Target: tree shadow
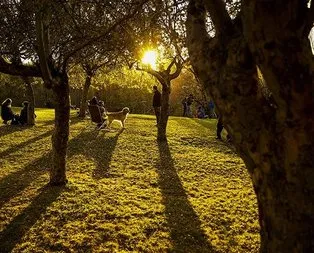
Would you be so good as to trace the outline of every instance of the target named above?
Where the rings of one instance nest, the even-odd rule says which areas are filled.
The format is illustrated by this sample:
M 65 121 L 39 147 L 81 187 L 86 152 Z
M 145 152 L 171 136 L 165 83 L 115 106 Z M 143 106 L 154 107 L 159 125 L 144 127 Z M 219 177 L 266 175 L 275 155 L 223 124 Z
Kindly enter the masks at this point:
M 173 252 L 216 252 L 208 241 L 208 239 L 201 227 L 201 223 L 198 217 L 190 203 L 179 177 L 174 166 L 174 163 L 167 142 L 158 142 L 158 146 L 160 155 L 160 164 L 158 165 L 159 185 L 163 196 L 163 200 L 165 207 L 165 212 L 170 230 L 171 237 L 173 244 Z
M 33 127 L 31 126 L 27 126 L 11 125 L 1 125 L 0 128 L 0 138 L 13 133 L 19 131 L 23 131 L 25 129 Z
M 50 151 L 39 158 L 33 161 L 23 168 L 24 169 L 17 170 L 4 177 L 0 181 L 0 208 L 5 203 L 15 196 L 20 192 L 21 192 L 33 181 L 43 174 L 48 173 L 51 166 L 52 152 Z M 8 155 L 19 149 L 28 145 L 32 142 L 34 142 L 40 139 L 48 136 L 52 134 L 53 130 L 51 130 L 18 145 L 11 148 L 0 153 L 0 158 Z M 76 139 L 69 140 L 69 146 Z
M 33 181 L 37 178 L 44 173 L 46 173 L 51 159 L 51 151 L 33 162 L 29 164 L 21 170 L 18 170 L 8 175 L 0 180 L 0 207 L 12 198 L 22 191 Z
M 46 132 L 28 140 L 18 144 L 1 152 L 0 153 L 0 157 L 5 157 L 9 155 L 14 152 L 18 151 L 18 150 L 27 146 L 32 143 L 37 141 L 41 139 L 52 135 L 53 131 L 52 130 L 47 132 Z
M 80 118 L 79 118 L 75 116 L 72 116 L 71 114 L 70 119 L 70 125 L 80 123 L 78 122 L 82 122 L 85 120 Z M 39 120 L 38 125 L 45 126 L 49 125 L 53 125 L 55 123 L 55 119 L 50 119 L 52 120 L 40 121 Z
M 15 245 L 19 243 L 21 239 L 27 232 L 36 222 L 51 204 L 54 202 L 64 189 L 64 187 L 53 187 L 46 185 L 39 190 L 39 194 L 34 198 L 30 205 L 11 221 L 0 234 L 0 238 L 1 252 L 11 252 Z
M 119 137 L 124 130 L 125 129 L 120 129 L 114 136 L 110 136 L 106 138 L 99 137 L 99 135 L 106 135 L 110 132 L 104 131 L 99 131 L 95 130 L 91 131 L 84 131 L 69 143 L 69 149 L 68 158 L 74 155 L 81 154 L 88 158 L 92 158 L 96 164 L 95 168 L 93 172 L 93 176 L 95 179 L 99 179 L 107 177 L 107 178 L 112 176 L 109 171 L 109 165 Z

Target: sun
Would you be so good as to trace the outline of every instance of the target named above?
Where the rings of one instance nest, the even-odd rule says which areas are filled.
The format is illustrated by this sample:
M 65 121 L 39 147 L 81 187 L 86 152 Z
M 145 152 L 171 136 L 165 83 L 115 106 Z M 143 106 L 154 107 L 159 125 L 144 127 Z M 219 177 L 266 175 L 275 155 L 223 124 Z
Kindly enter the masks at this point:
M 153 50 L 149 50 L 145 52 L 143 57 L 142 59 L 142 63 L 145 64 L 149 65 L 152 69 L 156 69 L 157 53 L 157 52 Z

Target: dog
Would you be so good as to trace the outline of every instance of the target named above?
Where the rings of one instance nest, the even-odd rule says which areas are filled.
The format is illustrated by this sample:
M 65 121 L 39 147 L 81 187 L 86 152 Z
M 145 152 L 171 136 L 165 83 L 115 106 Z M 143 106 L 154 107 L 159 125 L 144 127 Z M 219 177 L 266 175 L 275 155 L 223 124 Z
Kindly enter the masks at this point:
M 125 128 L 125 122 L 127 118 L 128 113 L 129 115 L 130 109 L 128 107 L 124 107 L 121 111 L 115 112 L 107 112 L 106 114 L 108 118 L 108 123 L 107 127 L 109 128 L 112 122 L 115 121 L 119 121 L 123 129 Z

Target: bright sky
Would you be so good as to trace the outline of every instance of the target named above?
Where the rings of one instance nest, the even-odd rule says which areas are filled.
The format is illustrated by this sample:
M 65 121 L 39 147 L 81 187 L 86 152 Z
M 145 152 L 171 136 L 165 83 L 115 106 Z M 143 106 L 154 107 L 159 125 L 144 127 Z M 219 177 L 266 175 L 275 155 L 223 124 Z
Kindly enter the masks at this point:
M 149 50 L 145 52 L 143 57 L 142 59 L 142 63 L 145 64 L 149 65 L 152 69 L 156 69 L 157 53 L 155 50 Z

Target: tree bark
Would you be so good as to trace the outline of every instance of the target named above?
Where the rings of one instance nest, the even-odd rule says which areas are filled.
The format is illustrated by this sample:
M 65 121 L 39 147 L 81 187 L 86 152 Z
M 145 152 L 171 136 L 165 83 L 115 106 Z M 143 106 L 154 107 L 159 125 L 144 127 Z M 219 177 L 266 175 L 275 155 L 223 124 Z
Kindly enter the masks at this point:
M 29 78 L 25 78 L 26 85 L 27 95 L 28 101 L 30 102 L 28 106 L 28 110 L 27 117 L 28 115 L 27 124 L 30 125 L 35 125 L 35 98 L 33 88 L 31 81 Z
M 55 109 L 55 127 L 54 132 L 52 136 L 52 151 L 53 155 L 52 162 L 52 167 L 50 171 L 50 185 L 63 185 L 67 183 L 66 172 L 66 160 L 67 148 L 69 133 L 70 106 L 69 95 L 69 88 L 68 79 L 65 73 L 62 77 L 58 78 L 54 78 L 54 84 L 53 89 L 56 102 Z
M 161 71 L 157 71 L 152 69 L 138 69 L 146 72 L 154 76 L 159 82 L 162 86 L 161 110 L 160 121 L 158 124 L 158 128 L 157 139 L 159 141 L 165 141 L 167 140 L 166 131 L 168 121 L 169 113 L 170 115 L 169 106 L 171 87 L 171 80 L 172 80 L 178 77 L 182 69 L 184 63 L 177 61 L 175 57 L 168 66 L 167 69 Z M 171 72 L 172 66 L 175 66 L 175 70 L 173 73 Z
M 282 4 L 269 4 L 269 1 L 243 1 L 244 5 L 242 13 L 245 23 L 236 17 L 232 29 L 220 30 L 219 37 L 209 38 L 205 26 L 206 11 L 202 1 L 190 0 L 187 24 L 187 41 L 191 62 L 196 73 L 201 80 L 207 92 L 213 99 L 224 119 L 224 125 L 227 129 L 239 154 L 243 159 L 252 178 L 254 189 L 257 196 L 261 231 L 261 252 L 312 252 L 314 247 L 314 157 L 314 82 L 313 59 L 307 38 L 295 29 L 300 26 L 300 13 L 289 13 L 303 8 L 294 6 L 290 6 L 280 11 Z M 267 85 L 271 92 L 271 97 L 264 97 L 257 79 L 256 64 L 260 68 Z M 301 3 L 292 0 L 291 5 Z
M 314 147 L 314 63 L 309 41 L 303 27 L 307 26 L 305 18 L 309 9 L 303 1 L 288 1 L 285 7 L 280 4 L 275 4 L 270 7 L 266 2 L 249 1 L 243 8 L 245 20 L 243 24 L 246 38 L 251 51 L 254 55 L 268 87 L 271 91 L 276 108 L 272 118 L 274 123 L 269 126 L 265 135 L 273 137 L 262 144 L 269 146 L 268 150 L 258 151 L 264 164 L 257 163 L 258 167 L 253 174 L 253 181 L 259 204 L 261 231 L 261 252 L 312 252 L 314 248 L 314 161 L 313 157 Z M 263 12 L 263 17 L 259 16 Z
M 87 104 L 86 104 L 89 88 L 91 84 L 92 76 L 87 74 L 85 80 L 85 84 L 84 84 L 82 96 L 80 104 L 80 108 L 79 117 L 84 118 L 86 114 Z
M 170 93 L 171 91 L 170 86 L 170 82 L 168 83 L 162 83 L 162 87 L 161 104 L 161 111 L 160 120 L 158 124 L 158 128 L 157 139 L 159 141 L 166 141 L 167 139 L 166 132 L 169 115 L 169 107 Z
M 253 179 L 254 186 L 258 202 L 259 218 L 261 229 L 261 252 L 313 252 L 314 244 L 314 234 L 313 229 L 314 221 L 313 212 L 314 214 L 313 196 L 314 192 L 313 181 L 314 177 L 313 172 L 314 167 L 313 160 L 313 147 L 304 147 L 299 150 L 295 150 L 297 154 L 285 153 L 281 153 L 282 159 L 278 159 L 278 155 L 272 157 L 272 161 L 264 161 L 262 165 L 254 168 Z M 284 151 L 283 145 L 274 140 L 275 144 L 280 144 L 276 147 L 277 151 Z

